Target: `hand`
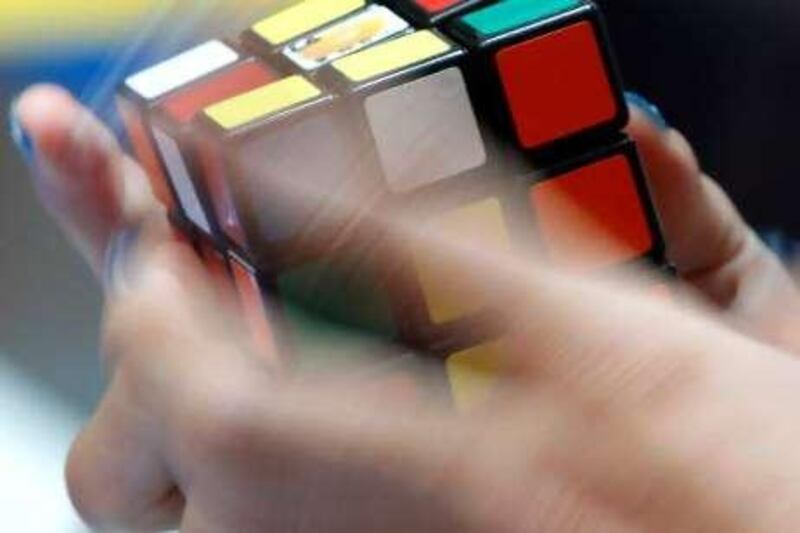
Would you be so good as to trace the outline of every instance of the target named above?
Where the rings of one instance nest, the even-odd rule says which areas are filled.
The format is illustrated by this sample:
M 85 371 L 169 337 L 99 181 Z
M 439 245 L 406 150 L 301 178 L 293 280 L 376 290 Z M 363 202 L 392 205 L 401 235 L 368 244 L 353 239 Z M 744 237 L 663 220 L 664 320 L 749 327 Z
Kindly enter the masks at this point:
M 144 529 L 180 524 L 185 531 L 668 531 L 795 530 L 798 522 L 800 455 L 795 451 L 800 425 L 792 407 L 800 398 L 800 369 L 793 356 L 798 301 L 796 290 L 775 259 L 758 243 L 721 194 L 699 172 L 686 142 L 675 132 L 660 132 L 636 110 L 631 130 L 643 148 L 675 262 L 709 301 L 754 338 L 741 334 L 706 313 L 669 308 L 627 290 L 562 277 L 514 257 L 485 256 L 465 246 L 409 231 L 407 236 L 439 253 L 456 274 L 514 295 L 515 317 L 529 317 L 508 344 L 504 375 L 488 405 L 457 416 L 435 403 L 421 407 L 356 385 L 345 377 L 327 376 L 324 381 L 274 379 L 245 344 L 235 315 L 220 298 L 189 250 L 172 240 L 162 224 L 150 221 L 109 291 L 104 337 L 110 368 L 110 387 L 95 416 L 75 444 L 67 470 L 74 501 L 91 524 Z M 18 117 L 38 148 L 39 167 L 47 173 L 39 192 L 97 271 L 102 271 L 104 251 L 123 228 L 160 216 L 151 199 L 142 200 L 142 173 L 127 161 L 102 127 L 61 91 L 37 87 L 19 101 Z M 78 165 L 64 154 L 87 154 Z M 772 316 L 768 325 L 751 317 Z

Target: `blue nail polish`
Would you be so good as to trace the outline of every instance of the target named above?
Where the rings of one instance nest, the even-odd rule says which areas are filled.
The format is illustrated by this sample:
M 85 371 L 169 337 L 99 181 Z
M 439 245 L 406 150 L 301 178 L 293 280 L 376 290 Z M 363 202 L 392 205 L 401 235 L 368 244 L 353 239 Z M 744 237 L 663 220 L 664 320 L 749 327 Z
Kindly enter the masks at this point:
M 800 244 L 781 230 L 768 230 L 760 232 L 762 239 L 769 248 L 785 262 L 790 263 L 796 260 L 800 255 Z
M 106 250 L 104 269 L 103 276 L 106 288 L 111 289 L 125 285 L 131 274 L 130 269 L 131 256 L 138 243 L 141 232 L 141 227 L 137 225 L 123 230 L 118 233 L 113 237 Z
M 11 137 L 17 147 L 26 160 L 30 162 L 34 159 L 35 151 L 35 146 L 31 138 L 22 126 L 17 113 L 17 98 L 15 98 L 9 107 L 8 116 L 9 114 L 9 127 Z
M 628 103 L 643 112 L 647 118 L 661 130 L 665 130 L 669 129 L 669 125 L 661 111 L 658 107 L 643 96 L 634 92 L 625 92 L 625 98 Z

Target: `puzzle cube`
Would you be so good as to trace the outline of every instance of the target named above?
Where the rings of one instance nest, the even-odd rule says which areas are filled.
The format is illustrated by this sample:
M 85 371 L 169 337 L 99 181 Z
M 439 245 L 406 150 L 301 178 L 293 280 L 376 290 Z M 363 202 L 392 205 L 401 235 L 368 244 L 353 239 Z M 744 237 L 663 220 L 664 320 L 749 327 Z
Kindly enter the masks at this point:
M 493 320 L 498 297 L 451 274 L 432 251 L 397 242 L 369 222 L 371 213 L 397 209 L 428 227 L 491 251 L 533 251 L 557 267 L 585 275 L 613 273 L 639 263 L 666 271 L 663 240 L 635 145 L 621 132 L 629 117 L 600 12 L 589 0 L 386 0 L 305 0 L 254 23 L 236 44 L 212 41 L 129 78 L 119 97 L 133 146 L 176 225 L 190 235 L 216 279 L 235 286 L 256 344 L 267 354 L 280 354 L 279 366 L 315 368 L 326 364 L 374 367 L 376 356 L 395 378 L 419 356 L 436 361 L 457 405 L 467 409 L 483 401 L 507 351 L 507 326 Z M 330 362 L 330 355 L 346 336 L 352 357 Z

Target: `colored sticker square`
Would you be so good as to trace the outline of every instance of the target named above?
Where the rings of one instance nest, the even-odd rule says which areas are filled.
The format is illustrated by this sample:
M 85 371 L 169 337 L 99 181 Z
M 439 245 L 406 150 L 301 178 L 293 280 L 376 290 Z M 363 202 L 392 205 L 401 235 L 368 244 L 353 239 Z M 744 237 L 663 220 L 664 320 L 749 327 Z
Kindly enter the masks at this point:
M 236 65 L 220 73 L 186 87 L 167 97 L 161 105 L 166 112 L 177 122 L 186 123 L 193 119 L 195 115 L 208 106 L 254 89 L 275 80 L 279 76 L 273 71 L 257 61 L 248 61 Z
M 461 22 L 477 34 L 485 38 L 491 37 L 512 31 L 518 28 L 538 22 L 582 5 L 583 0 L 500 0 L 487 7 L 473 12 L 461 18 Z M 430 0 L 431 3 L 438 3 L 440 0 Z
M 253 270 L 243 264 L 237 258 L 232 257 L 230 264 L 233 276 L 245 322 L 249 329 L 253 342 L 258 353 L 271 363 L 277 363 L 278 355 L 272 326 L 269 319 L 267 307 L 260 284 Z
M 435 324 L 443 324 L 466 317 L 482 310 L 493 301 L 493 296 L 458 272 L 451 259 L 425 249 L 412 248 L 413 262 L 431 321 Z M 429 230 L 439 237 L 458 243 L 463 243 L 476 249 L 505 252 L 511 249 L 510 240 L 500 202 L 495 198 L 489 198 L 451 211 L 431 221 Z
M 536 214 L 541 239 L 547 253 L 555 263 L 582 271 L 604 268 L 639 258 L 649 252 L 653 245 L 653 238 L 643 204 L 639 194 L 633 169 L 628 158 L 623 155 L 617 155 L 532 186 L 530 197 Z
M 227 130 L 232 130 L 246 125 L 257 120 L 264 119 L 293 107 L 310 101 L 322 95 L 322 91 L 305 78 L 298 75 L 292 75 L 214 104 L 204 109 L 204 113 L 221 127 Z
M 301 68 L 307 71 L 314 70 L 333 61 L 408 30 L 411 25 L 384 6 L 372 5 L 365 10 L 328 28 L 301 38 L 289 45 L 283 50 L 283 54 Z
M 177 206 L 172 192 L 158 156 L 157 149 L 148 132 L 141 114 L 132 104 L 121 98 L 117 100 L 119 110 L 135 156 L 147 174 L 152 192 L 156 199 L 170 211 Z
M 390 89 L 367 98 L 365 104 L 368 120 L 373 134 L 384 173 L 391 190 L 398 192 L 406 192 L 483 165 L 486 160 L 486 152 L 461 71 L 457 68 L 451 68 L 440 72 Z
M 125 83 L 128 88 L 146 100 L 155 100 L 182 86 L 199 79 L 221 68 L 234 63 L 239 59 L 239 54 L 234 50 L 221 41 L 213 40 L 198 46 L 128 78 Z
M 457 408 L 463 411 L 468 411 L 485 404 L 489 398 L 497 381 L 503 359 L 503 344 L 501 340 L 477 346 L 454 354 L 449 357 L 446 364 L 448 378 L 450 383 L 453 399 Z
M 393 72 L 398 71 L 411 66 L 446 54 L 454 50 L 453 45 L 430 30 L 421 30 L 376 45 L 332 62 L 332 67 L 352 83 L 360 83 Z
M 581 22 L 498 51 L 496 58 L 502 84 L 518 140 L 524 148 L 537 148 L 613 120 L 619 112 L 618 103 L 608 76 L 606 66 L 594 28 L 590 22 Z
M 231 189 L 229 171 L 221 144 L 209 139 L 197 139 L 195 152 L 202 177 L 219 228 L 226 236 L 243 248 L 247 247 L 245 234 L 240 221 L 235 200 Z
M 385 338 L 393 338 L 396 332 L 389 295 L 382 283 L 370 272 L 355 260 L 347 261 L 342 260 L 340 263 L 326 262 L 311 263 L 284 273 L 278 277 L 278 291 L 284 301 L 304 309 L 307 314 L 316 316 L 321 320 L 347 328 L 360 330 Z
M 374 358 L 381 353 L 380 344 L 393 340 L 397 332 L 388 293 L 378 279 L 353 260 L 339 263 L 327 262 L 312 263 L 287 272 L 277 277 L 278 291 L 283 304 L 285 321 L 289 328 L 293 350 L 300 364 L 310 369 L 334 362 L 363 362 Z
M 436 14 L 464 2 L 464 0 L 414 0 L 415 5 L 416 4 L 425 11 L 430 14 Z
M 272 45 L 283 44 L 305 33 L 310 32 L 318 28 L 365 6 L 365 0 L 304 0 L 268 17 L 252 27 L 253 31 L 262 38 Z
M 241 222 L 259 241 L 273 243 L 291 239 L 312 229 L 323 231 L 337 227 L 371 202 L 379 183 L 375 169 L 365 148 L 368 144 L 363 129 L 359 129 L 352 115 L 344 108 L 314 114 L 306 118 L 270 130 L 249 140 L 239 148 L 235 158 L 239 171 L 235 181 L 237 205 Z
M 153 133 L 163 161 L 167 169 L 172 184 L 176 192 L 180 206 L 189 220 L 208 234 L 212 233 L 211 227 L 183 156 L 177 142 L 167 134 L 154 126 Z

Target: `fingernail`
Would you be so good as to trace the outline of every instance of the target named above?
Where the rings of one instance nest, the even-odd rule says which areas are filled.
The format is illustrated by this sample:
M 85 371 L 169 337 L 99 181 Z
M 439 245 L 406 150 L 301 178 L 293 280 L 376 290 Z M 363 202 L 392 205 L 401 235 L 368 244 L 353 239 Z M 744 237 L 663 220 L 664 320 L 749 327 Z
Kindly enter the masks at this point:
M 15 97 L 12 101 L 9 107 L 8 113 L 9 119 L 9 128 L 11 137 L 20 152 L 29 164 L 34 159 L 35 151 L 35 145 L 32 139 L 23 127 L 18 115 L 18 105 L 19 97 Z
M 769 230 L 761 232 L 762 239 L 771 250 L 783 260 L 789 263 L 797 259 L 800 248 L 800 244 L 781 230 Z
M 103 276 L 105 285 L 108 290 L 118 290 L 130 284 L 132 268 L 132 256 L 140 237 L 141 229 L 138 225 L 121 231 L 117 233 L 108 246 L 105 254 L 104 271 Z
M 661 130 L 665 130 L 669 129 L 669 125 L 659 107 L 654 104 L 640 94 L 633 92 L 625 92 L 625 98 L 628 103 L 638 109 L 655 125 Z

